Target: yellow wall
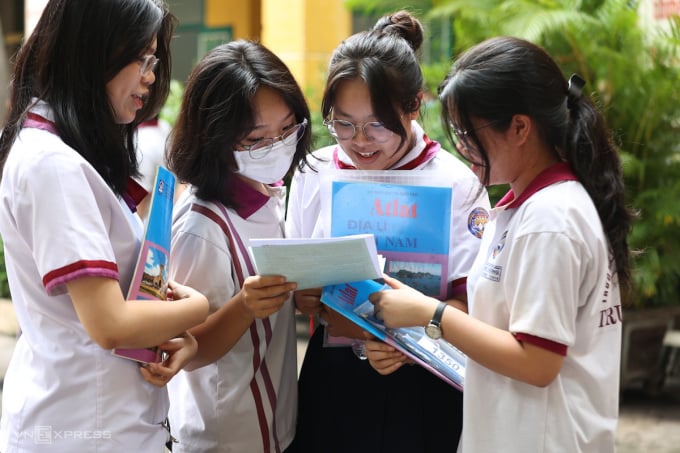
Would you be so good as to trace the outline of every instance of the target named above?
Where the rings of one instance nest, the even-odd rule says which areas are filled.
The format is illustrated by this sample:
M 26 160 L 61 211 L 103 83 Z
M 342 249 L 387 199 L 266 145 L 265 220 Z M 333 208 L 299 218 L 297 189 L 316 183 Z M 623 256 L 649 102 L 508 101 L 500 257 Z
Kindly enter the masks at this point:
M 274 52 L 286 63 L 307 96 L 311 108 L 318 110 L 323 90 L 328 61 L 334 48 L 351 33 L 351 13 L 344 8 L 342 0 L 205 0 L 205 27 L 232 27 L 233 39 L 243 38 L 259 40 Z
M 227 0 L 205 0 L 205 27 L 223 27 L 228 26 L 232 27 L 233 39 L 251 39 L 258 40 L 260 37 L 260 5 L 259 1 Z
M 307 96 L 311 109 L 318 111 L 325 81 L 326 69 L 330 56 L 335 47 L 351 33 L 351 15 L 343 5 L 343 0 L 262 0 L 262 42 L 280 57 L 289 67 Z

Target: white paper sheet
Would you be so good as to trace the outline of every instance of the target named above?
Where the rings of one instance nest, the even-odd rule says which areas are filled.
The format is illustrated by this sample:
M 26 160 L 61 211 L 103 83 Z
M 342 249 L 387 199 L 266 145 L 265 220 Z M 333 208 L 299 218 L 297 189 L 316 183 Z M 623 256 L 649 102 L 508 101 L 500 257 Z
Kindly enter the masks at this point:
M 298 289 L 304 289 L 351 282 L 381 278 L 382 274 L 381 259 L 377 253 L 375 239 L 371 233 L 358 235 L 329 238 L 297 239 L 253 239 L 249 241 L 249 250 L 258 274 L 263 275 L 284 275 L 287 280 L 298 284 Z

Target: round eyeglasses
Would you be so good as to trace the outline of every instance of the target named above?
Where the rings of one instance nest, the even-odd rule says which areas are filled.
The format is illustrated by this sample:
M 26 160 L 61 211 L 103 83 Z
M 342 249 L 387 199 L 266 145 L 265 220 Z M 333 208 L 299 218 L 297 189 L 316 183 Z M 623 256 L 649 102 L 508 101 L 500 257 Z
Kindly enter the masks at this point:
M 503 120 L 495 120 L 475 128 L 469 131 L 460 129 L 453 123 L 449 121 L 449 126 L 453 132 L 457 142 L 467 149 L 475 148 L 470 144 L 470 136 L 471 132 L 475 132 L 482 129 L 495 125 Z
M 279 141 L 288 146 L 297 144 L 302 137 L 305 129 L 309 121 L 305 118 L 302 122 L 289 127 L 280 136 L 259 139 L 254 141 L 249 144 L 241 144 L 239 145 L 242 150 L 247 151 L 252 159 L 260 159 L 266 156 Z
M 142 76 L 146 75 L 149 71 L 154 71 L 158 64 L 160 60 L 159 58 L 152 54 L 150 54 L 139 58 L 140 66 L 139 71 Z
M 386 128 L 384 124 L 380 122 L 368 122 L 361 124 L 354 124 L 348 121 L 342 120 L 324 120 L 323 124 L 326 126 L 330 134 L 338 140 L 349 140 L 355 137 L 357 129 L 361 129 L 367 140 L 377 143 L 383 143 L 389 140 L 394 134 L 394 132 Z

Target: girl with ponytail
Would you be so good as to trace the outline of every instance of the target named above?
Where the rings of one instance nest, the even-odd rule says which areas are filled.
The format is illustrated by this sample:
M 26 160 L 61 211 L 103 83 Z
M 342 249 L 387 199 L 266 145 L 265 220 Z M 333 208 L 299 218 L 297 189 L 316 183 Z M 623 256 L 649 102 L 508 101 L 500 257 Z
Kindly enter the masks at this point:
M 614 452 L 618 408 L 621 326 L 621 297 L 631 284 L 627 237 L 632 217 L 625 205 L 620 160 L 601 113 L 582 92 L 584 82 L 577 74 L 566 80 L 552 58 L 541 47 L 517 38 L 500 37 L 485 41 L 467 51 L 456 62 L 439 89 L 443 121 L 449 137 L 484 185 L 510 184 L 510 190 L 493 209 L 485 229 L 479 253 L 467 281 L 469 314 L 445 308 L 440 326 L 444 337 L 468 355 L 464 396 L 464 420 L 459 452 L 493 451 L 514 452 L 590 451 Z M 427 324 L 440 303 L 394 280 L 386 277 L 393 289 L 369 296 L 389 327 Z M 382 374 L 390 374 L 404 363 L 404 357 L 382 342 L 367 342 L 367 355 L 372 366 Z

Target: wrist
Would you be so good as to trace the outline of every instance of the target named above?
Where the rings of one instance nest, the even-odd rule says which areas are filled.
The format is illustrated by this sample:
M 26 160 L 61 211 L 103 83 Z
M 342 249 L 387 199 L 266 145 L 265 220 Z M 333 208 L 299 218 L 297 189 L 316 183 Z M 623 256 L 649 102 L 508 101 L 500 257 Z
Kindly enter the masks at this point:
M 428 324 L 433 317 L 434 314 L 441 301 L 437 299 L 432 297 L 428 297 L 427 303 L 423 309 L 422 314 L 420 321 L 417 325 L 422 325 L 424 326 Z
M 429 322 L 425 326 L 425 332 L 427 336 L 435 340 L 437 340 L 441 338 L 443 334 L 441 325 L 442 321 L 443 313 L 447 306 L 446 302 L 438 301 L 436 307 Z
M 242 319 L 248 321 L 252 321 L 256 318 L 254 314 L 247 304 L 245 295 L 242 289 L 237 296 L 237 304 L 239 309 L 238 311 Z

